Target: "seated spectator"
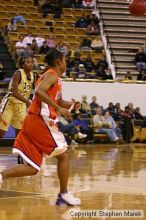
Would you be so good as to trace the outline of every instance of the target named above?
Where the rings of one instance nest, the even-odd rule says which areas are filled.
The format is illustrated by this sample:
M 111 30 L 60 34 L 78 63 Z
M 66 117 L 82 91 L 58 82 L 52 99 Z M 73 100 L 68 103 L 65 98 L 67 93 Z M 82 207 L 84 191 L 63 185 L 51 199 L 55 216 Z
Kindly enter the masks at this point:
M 5 76 L 4 69 L 2 63 L 0 61 L 0 80 L 3 80 Z
M 92 8 L 96 6 L 96 1 L 94 0 L 84 0 L 82 1 L 83 7 L 88 8 Z
M 92 58 L 90 54 L 88 54 L 86 59 L 84 61 L 84 65 L 86 69 L 87 72 L 93 72 L 91 71 L 95 68 L 94 61 L 93 63 Z
M 113 76 L 110 68 L 105 70 L 104 69 L 104 73 L 102 77 L 102 80 L 113 80 Z
M 84 65 L 85 64 L 79 64 L 79 68 L 76 70 L 75 75 L 75 80 L 76 78 L 85 79 L 86 77 L 86 69 Z
M 124 80 L 133 80 L 133 78 L 130 72 L 131 71 L 127 71 L 125 75 Z
M 91 24 L 91 21 L 94 21 L 95 24 L 99 26 L 99 20 L 96 14 L 97 13 L 93 11 L 91 14 L 92 15 L 87 16 L 88 19 Z
M 32 41 L 31 48 L 32 52 L 33 50 L 33 54 L 38 54 L 39 53 L 39 49 L 37 43 L 35 39 L 33 39 Z
M 6 26 L 6 33 L 12 31 L 12 32 L 16 32 L 17 31 L 17 27 L 15 22 L 14 24 L 14 19 L 12 18 L 8 24 Z
M 53 18 L 61 18 L 62 8 L 60 0 L 56 0 L 55 4 L 53 4 L 53 14 L 54 14 Z
M 144 48 L 140 48 L 136 54 L 135 59 L 135 63 L 138 71 L 140 71 L 144 69 L 146 69 L 146 56 L 144 52 Z
M 110 112 L 108 111 L 106 111 L 104 116 L 101 115 L 101 110 L 99 109 L 97 109 L 97 115 L 94 115 L 93 118 L 93 123 L 96 128 L 97 126 L 97 131 L 100 133 L 105 133 L 109 137 L 111 141 L 115 142 L 119 142 L 122 137 L 122 134 L 119 128 L 116 127 L 116 124 L 114 120 L 110 115 Z
M 28 35 L 24 37 L 23 42 L 27 47 L 28 44 L 32 44 L 32 42 L 34 38 L 32 34 L 33 33 L 28 32 Z
M 48 48 L 47 43 L 48 42 L 44 41 L 42 46 L 40 48 L 40 54 L 45 54 L 43 55 L 47 54 L 48 50 L 49 52 L 49 46 Z
M 60 41 L 57 45 L 56 49 L 57 48 L 59 50 L 66 56 L 69 54 L 68 47 L 66 44 Z
M 52 48 L 56 47 L 56 41 L 54 35 L 55 34 L 50 34 L 47 39 L 46 42 L 47 42 L 47 46 L 50 48 Z
M 91 41 L 88 37 L 87 35 L 86 39 L 85 37 L 81 43 L 81 47 L 80 45 L 81 49 L 90 50 L 91 48 Z
M 103 48 L 104 49 L 102 41 L 100 36 L 96 36 L 98 37 L 94 37 L 96 38 L 92 40 L 94 41 L 91 42 L 91 48 L 96 51 L 98 52 L 102 52 Z
M 69 55 L 69 58 L 74 58 L 78 56 L 79 56 L 80 52 L 79 47 L 77 46 L 73 46 L 73 44 L 70 48 L 68 55 Z
M 88 25 L 86 29 L 86 33 L 92 35 L 99 35 L 100 33 L 100 31 L 98 25 L 96 25 L 94 21 L 91 21 L 91 24 Z
M 134 119 L 143 120 L 144 118 L 140 111 L 140 108 L 138 107 L 136 107 L 133 113 L 133 115 Z
M 33 52 L 31 48 L 31 44 L 27 44 L 26 50 L 24 54 L 24 57 L 33 57 Z
M 67 134 L 72 136 L 72 140 L 71 143 L 73 144 L 77 144 L 77 142 L 75 141 L 77 138 L 82 139 L 87 137 L 87 135 L 86 134 L 82 134 L 80 131 L 79 127 L 76 127 L 74 124 L 63 117 L 61 116 L 59 116 L 59 120 L 58 125 L 59 130 L 64 134 L 68 133 Z
M 97 71 L 96 73 L 97 79 L 101 80 L 105 80 L 106 78 L 106 73 L 103 67 L 101 66 L 100 66 Z
M 107 106 L 106 111 L 109 111 L 111 115 L 114 115 L 115 113 L 115 107 L 113 103 L 114 102 L 109 102 L 108 107 Z
M 96 96 L 93 96 L 92 98 L 92 102 L 90 104 L 91 110 L 91 114 L 94 115 L 96 114 L 96 110 L 98 106 L 99 107 L 98 103 L 97 105 L 97 100 Z
M 15 49 L 16 47 L 16 52 L 17 56 L 21 58 L 22 57 L 26 56 L 26 49 L 27 47 L 23 40 L 23 36 L 20 35 L 19 37 L 19 41 L 17 43 L 16 41 Z
M 82 17 L 81 17 L 76 21 L 75 26 L 77 28 L 87 28 L 87 27 L 89 23 L 89 18 L 88 20 L 84 12 L 83 13 Z
M 72 7 L 75 8 L 82 8 L 82 0 L 72 0 Z
M 97 63 L 96 66 L 97 70 L 100 66 L 101 67 L 105 70 L 106 69 L 108 69 L 108 64 L 105 58 L 100 59 Z
M 141 70 L 137 77 L 137 81 L 138 80 L 146 81 L 146 70 Z
M 135 110 L 133 106 L 133 103 L 130 102 L 129 104 L 128 102 L 128 106 L 132 114 Z
M 82 98 L 80 112 L 83 113 L 87 113 L 88 114 L 89 113 L 90 115 L 91 109 L 90 105 L 87 101 L 87 96 L 85 95 L 83 95 Z
M 43 17 L 45 18 L 47 15 L 48 14 L 52 14 L 53 13 L 53 9 L 52 5 L 51 0 L 47 0 L 43 1 L 43 3 L 41 5 L 41 12 Z
M 120 104 L 121 103 L 116 103 L 114 107 L 115 108 L 115 112 L 113 116 L 114 120 L 116 121 L 120 121 L 121 117 L 122 110 Z
M 43 44 L 43 42 L 46 40 L 41 36 L 43 35 L 39 32 L 37 37 L 35 37 L 36 42 L 39 49 Z
M 80 129 L 80 132 L 87 135 L 87 140 L 88 142 L 92 142 L 93 138 L 93 134 L 92 130 L 89 125 L 90 124 L 89 120 L 90 122 L 90 119 L 88 120 L 81 118 L 81 114 L 79 113 L 75 115 L 74 118 L 73 122 L 75 126 L 79 129 Z

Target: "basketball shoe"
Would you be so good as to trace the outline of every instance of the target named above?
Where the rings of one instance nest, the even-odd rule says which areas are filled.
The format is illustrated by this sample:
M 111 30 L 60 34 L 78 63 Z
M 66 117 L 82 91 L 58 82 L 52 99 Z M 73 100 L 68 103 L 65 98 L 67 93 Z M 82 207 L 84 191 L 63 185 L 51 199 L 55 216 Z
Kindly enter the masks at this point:
M 81 203 L 80 199 L 76 198 L 71 194 L 68 192 L 64 193 L 59 193 L 56 201 L 56 205 L 60 205 L 59 206 L 63 205 L 67 205 L 71 206 L 80 205 Z

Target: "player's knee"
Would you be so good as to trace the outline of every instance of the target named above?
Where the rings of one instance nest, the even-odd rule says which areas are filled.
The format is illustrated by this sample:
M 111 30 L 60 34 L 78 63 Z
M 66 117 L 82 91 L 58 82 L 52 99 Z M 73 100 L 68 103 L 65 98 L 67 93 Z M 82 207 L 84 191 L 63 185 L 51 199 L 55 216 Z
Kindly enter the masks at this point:
M 67 151 L 63 153 L 58 156 L 57 155 L 57 159 L 65 160 L 69 160 L 69 155 Z

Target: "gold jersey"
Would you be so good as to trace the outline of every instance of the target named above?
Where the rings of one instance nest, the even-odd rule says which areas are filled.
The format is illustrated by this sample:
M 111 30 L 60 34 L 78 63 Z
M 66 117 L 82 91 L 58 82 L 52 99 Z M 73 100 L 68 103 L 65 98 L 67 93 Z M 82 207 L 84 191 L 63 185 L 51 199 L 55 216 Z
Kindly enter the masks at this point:
M 19 69 L 20 75 L 20 82 L 18 86 L 18 93 L 24 97 L 24 98 L 29 99 L 30 93 L 31 95 L 34 79 L 34 75 L 32 71 L 30 73 L 30 79 L 28 79 L 26 74 L 25 73 L 23 69 Z M 12 79 L 9 85 L 8 92 L 8 94 L 6 95 L 8 99 L 16 103 L 16 102 L 19 103 L 24 103 L 13 96 L 12 95 L 12 80 L 14 79 Z

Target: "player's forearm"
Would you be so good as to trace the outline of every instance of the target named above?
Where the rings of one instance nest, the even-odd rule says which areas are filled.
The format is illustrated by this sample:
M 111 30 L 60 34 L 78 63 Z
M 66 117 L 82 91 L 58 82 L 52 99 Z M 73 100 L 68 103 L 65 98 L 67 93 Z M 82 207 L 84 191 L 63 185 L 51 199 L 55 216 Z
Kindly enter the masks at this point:
M 60 106 L 64 108 L 69 109 L 73 104 L 73 102 L 66 101 L 62 99 L 58 101 L 60 102 L 58 103 L 59 105 Z
M 54 109 L 58 111 L 60 107 L 59 108 L 59 104 L 58 106 L 53 100 L 52 102 L 52 98 L 51 100 L 48 95 L 44 90 L 40 89 L 36 89 L 35 94 L 41 101 L 49 105 L 51 105 Z
M 12 92 L 12 95 L 19 100 L 27 104 L 29 103 L 29 100 L 24 97 L 18 93 L 16 92 Z

